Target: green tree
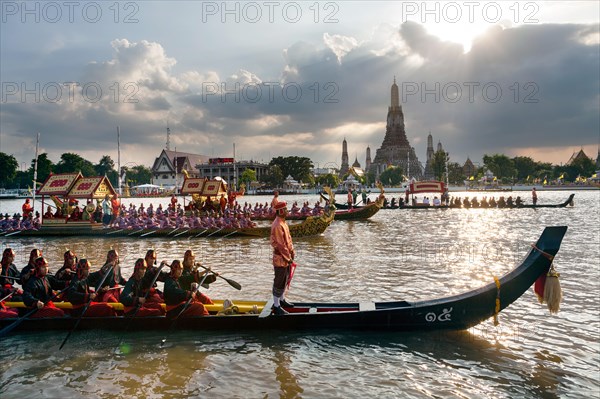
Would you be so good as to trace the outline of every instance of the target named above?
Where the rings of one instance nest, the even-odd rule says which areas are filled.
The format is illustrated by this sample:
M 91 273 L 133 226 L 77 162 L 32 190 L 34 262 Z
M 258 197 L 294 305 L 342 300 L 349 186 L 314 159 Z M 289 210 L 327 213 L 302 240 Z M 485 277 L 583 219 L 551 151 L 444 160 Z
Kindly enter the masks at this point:
M 106 175 L 110 172 L 115 170 L 115 164 L 111 157 L 107 155 L 103 155 L 98 164 L 94 165 L 94 168 L 97 175 L 101 176 Z
M 280 156 L 272 159 L 269 164 L 271 166 L 278 165 L 283 175 L 284 180 L 288 175 L 293 177 L 295 180 L 310 184 L 310 185 L 314 184 L 314 178 L 312 174 L 313 164 L 309 158 L 305 157 L 299 157 L 295 156 L 283 157 Z
M 571 181 L 575 181 L 578 176 L 585 177 L 590 177 L 595 171 L 595 163 L 589 158 L 585 157 L 581 157 L 573 160 L 570 164 L 563 167 L 565 171 L 565 178 Z
M 285 178 L 281 169 L 279 165 L 271 165 L 268 170 L 266 174 L 261 177 L 261 182 L 262 182 L 272 187 L 278 187 L 282 186 Z
M 240 179 L 240 183 L 244 183 L 247 188 L 250 188 L 250 183 L 257 180 L 257 175 L 255 170 L 251 169 L 247 169 L 241 174 Z
M 449 183 L 458 185 L 462 185 L 464 181 L 468 177 L 464 174 L 463 167 L 458 163 L 449 163 L 448 166 Z
M 55 167 L 54 163 L 49 159 L 47 153 L 43 153 L 38 155 L 37 172 L 37 181 L 42 183 L 46 181 L 49 176 L 53 171 Z M 33 180 L 34 170 L 36 160 L 32 159 L 30 167 L 28 171 L 30 185 Z
M 446 173 L 446 163 L 449 159 L 448 154 L 442 150 L 437 150 L 434 154 L 432 161 L 432 167 L 435 179 L 441 181 L 442 181 Z
M 143 165 L 137 165 L 131 168 L 125 167 L 121 167 L 125 172 L 125 181 L 129 184 L 133 185 L 148 184 L 152 181 L 152 174 L 151 169 Z
M 114 187 L 118 187 L 118 176 L 117 172 L 114 167 L 115 167 L 114 161 L 107 155 L 103 155 L 98 164 L 94 165 L 94 168 L 96 175 L 101 176 L 105 175 L 110 180 Z
M 524 156 L 517 156 L 512 159 L 516 172 L 516 176 L 517 180 L 522 181 L 528 180 L 527 178 L 535 175 L 537 164 L 532 158 Z
M 400 184 L 403 180 L 403 173 L 404 173 L 402 168 L 398 166 L 399 167 L 389 166 L 385 171 L 380 174 L 379 178 L 381 182 L 385 185 L 395 186 Z
M 497 179 L 508 178 L 512 178 L 515 174 L 515 169 L 513 161 L 504 154 L 499 154 L 489 155 L 485 154 L 483 157 L 484 166 L 492 172 Z
M 17 170 L 19 165 L 15 157 L 2 152 L 0 152 L 0 187 L 9 187 L 16 175 Z
M 316 178 L 316 182 L 322 186 L 328 186 L 335 190 L 335 188 L 339 185 L 340 181 L 339 177 L 336 175 L 330 173 L 325 175 L 320 175 Z
M 541 163 L 537 163 L 535 174 L 536 177 L 540 179 L 545 179 L 545 178 L 549 179 L 553 177 L 554 171 L 553 165 L 551 163 L 547 163 L 539 162 Z
M 86 160 L 79 155 L 74 153 L 64 153 L 61 155 L 61 159 L 58 163 L 55 168 L 56 173 L 68 173 L 81 172 L 85 176 L 94 176 L 96 173 L 94 166 L 90 161 Z

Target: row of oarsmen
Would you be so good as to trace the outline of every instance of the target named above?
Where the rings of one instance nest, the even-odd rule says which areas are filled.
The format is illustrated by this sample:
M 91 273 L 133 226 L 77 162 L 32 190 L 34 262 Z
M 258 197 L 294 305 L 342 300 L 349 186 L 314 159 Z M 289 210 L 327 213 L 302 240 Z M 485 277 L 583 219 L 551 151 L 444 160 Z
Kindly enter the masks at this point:
M 12 248 L 6 248 L 3 252 L 1 261 L 0 290 L 0 317 L 18 317 L 19 313 L 25 313 L 37 308 L 38 309 L 31 317 L 63 317 L 67 316 L 64 310 L 55 306 L 54 301 L 69 301 L 74 307 L 68 314 L 76 317 L 80 316 L 88 304 L 84 317 L 94 317 L 113 316 L 118 313 L 107 303 L 120 301 L 124 306 L 124 315 L 134 315 L 138 317 L 165 315 L 172 318 L 185 310 L 179 317 L 201 316 L 209 313 L 202 304 L 214 304 L 209 297 L 198 291 L 199 285 L 206 286 L 215 281 L 216 277 L 209 268 L 200 273 L 195 267 L 195 257 L 192 249 L 185 252 L 183 262 L 175 259 L 170 265 L 170 272 L 162 271 L 163 266 L 168 264 L 164 261 L 156 267 L 156 251 L 152 249 L 147 251 L 145 258 L 136 259 L 133 275 L 127 281 L 122 277 L 118 252 L 113 249 L 109 250 L 105 264 L 97 271 L 90 273 L 91 263 L 86 259 L 78 259 L 71 249 L 64 252 L 64 265 L 53 275 L 49 274 L 48 262 L 39 249 L 33 249 L 30 253 L 29 262 L 20 272 L 14 264 L 15 254 Z M 6 307 L 3 302 L 8 301 L 22 301 L 27 308 L 14 309 Z M 156 281 L 164 282 L 164 293 L 157 289 Z M 15 284 L 20 284 L 22 288 L 18 288 Z M 163 302 L 166 306 L 166 313 L 163 307 Z

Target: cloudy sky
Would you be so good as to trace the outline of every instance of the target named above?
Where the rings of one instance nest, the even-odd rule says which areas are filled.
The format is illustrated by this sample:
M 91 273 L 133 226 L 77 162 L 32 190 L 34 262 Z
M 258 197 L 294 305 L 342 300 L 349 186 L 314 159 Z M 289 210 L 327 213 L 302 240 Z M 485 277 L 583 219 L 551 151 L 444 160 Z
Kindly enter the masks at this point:
M 235 142 L 236 158 L 268 162 L 273 156 L 307 155 L 320 167 L 340 165 L 342 139 L 347 138 L 350 158 L 365 164 L 365 148 L 370 145 L 373 157 L 383 141 L 391 84 L 396 76 L 406 121 L 407 136 L 423 163 L 428 132 L 441 141 L 453 161 L 463 163 L 468 155 L 476 164 L 484 154 L 528 155 L 539 161 L 565 163 L 573 152 L 582 148 L 595 159 L 600 139 L 600 60 L 599 5 L 597 1 L 569 2 L 237 2 L 151 1 L 103 2 L 1 1 L 0 49 L 0 151 L 14 155 L 21 164 L 34 158 L 36 132 L 41 134 L 40 148 L 56 163 L 63 152 L 76 152 L 96 163 L 103 154 L 117 159 L 117 125 L 121 132 L 121 162 L 150 165 L 166 144 L 166 125 L 171 129 L 171 149 L 219 157 L 232 157 Z

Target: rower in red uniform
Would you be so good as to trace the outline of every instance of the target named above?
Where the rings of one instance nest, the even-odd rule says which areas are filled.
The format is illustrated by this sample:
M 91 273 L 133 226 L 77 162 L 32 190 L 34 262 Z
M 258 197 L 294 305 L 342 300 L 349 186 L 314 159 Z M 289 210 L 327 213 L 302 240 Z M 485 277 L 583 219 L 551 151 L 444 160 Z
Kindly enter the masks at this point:
M 10 247 L 3 250 L 2 258 L 0 262 L 1 266 L 0 279 L 0 298 L 2 298 L 14 291 L 15 291 L 15 295 L 18 289 L 14 287 L 14 283 L 19 281 L 20 277 L 20 274 L 17 268 L 13 263 L 15 258 L 15 253 Z M 19 297 L 22 293 L 22 291 L 18 293 Z M 13 278 L 6 278 L 11 277 Z
M 167 306 L 167 317 L 173 318 L 178 316 L 183 309 L 188 300 L 193 299 L 181 316 L 186 317 L 201 316 L 209 314 L 197 295 L 198 283 L 192 283 L 191 290 L 184 290 L 178 281 L 183 271 L 180 260 L 174 260 L 171 265 L 171 273 L 164 286 L 164 292 L 165 302 Z
M 79 316 L 88 302 L 91 303 L 83 317 L 103 317 L 116 316 L 116 312 L 111 306 L 106 303 L 96 301 L 98 295 L 94 292 L 94 288 L 89 286 L 88 278 L 91 264 L 87 259 L 80 259 L 77 264 L 75 273 L 69 285 L 69 288 L 66 292 L 66 298 L 73 306 L 71 312 L 71 316 Z
M 20 275 L 20 283 L 22 287 L 26 287 L 25 286 L 30 278 L 35 272 L 35 265 L 34 260 L 42 256 L 42 251 L 36 248 L 31 250 L 29 260 L 27 265 L 21 270 Z
M 26 306 L 30 308 L 37 307 L 38 311 L 31 315 L 32 318 L 57 317 L 62 317 L 66 315 L 63 310 L 56 307 L 52 301 L 54 297 L 53 289 L 63 289 L 66 285 L 65 283 L 57 280 L 51 276 L 47 276 L 48 272 L 48 263 L 44 257 L 38 257 L 35 261 L 35 275 L 29 279 L 24 289 L 23 297 L 23 301 Z
M 19 271 L 13 263 L 15 256 L 14 251 L 10 248 L 6 248 L 3 252 L 1 261 L 0 290 L 0 318 L 18 317 L 18 310 L 13 308 L 7 308 L 4 303 L 4 301 L 21 301 L 23 292 L 22 290 L 14 286 L 14 282 L 18 282 L 19 276 Z M 12 278 L 6 278 L 8 277 L 14 277 Z
M 106 273 L 110 272 L 103 284 L 102 287 L 98 287 L 98 292 L 99 296 L 98 301 L 103 302 L 119 302 L 120 290 L 117 286 L 126 284 L 126 280 L 122 277 L 119 262 L 119 256 L 116 250 L 112 249 L 108 252 L 106 262 L 99 271 L 90 274 L 89 279 L 90 285 L 97 286 L 100 282 Z
M 142 258 L 138 258 L 134 267 L 134 273 L 126 284 L 120 296 L 120 301 L 124 306 L 124 312 L 126 316 L 133 316 L 134 312 L 136 317 L 161 316 L 165 314 L 164 310 L 160 303 L 152 302 L 146 300 L 146 292 L 143 281 L 147 268 L 147 262 Z

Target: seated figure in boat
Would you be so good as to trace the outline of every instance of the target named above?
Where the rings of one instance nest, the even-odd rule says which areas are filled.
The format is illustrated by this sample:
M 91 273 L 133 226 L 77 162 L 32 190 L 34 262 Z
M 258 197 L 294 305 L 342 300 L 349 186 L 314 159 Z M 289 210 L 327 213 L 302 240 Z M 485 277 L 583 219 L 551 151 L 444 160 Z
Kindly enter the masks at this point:
M 471 207 L 475 208 L 479 207 L 479 201 L 478 203 L 477 197 L 474 197 L 471 201 Z
M 317 201 L 314 206 L 312 211 L 312 215 L 315 216 L 321 215 L 323 213 L 323 209 L 320 204 L 320 201 Z
M 23 302 L 29 308 L 36 308 L 39 310 L 29 317 L 35 318 L 52 317 L 62 317 L 66 315 L 63 310 L 56 307 L 51 300 L 55 298 L 54 290 L 59 290 L 64 289 L 67 284 L 63 281 L 59 281 L 52 276 L 48 276 L 48 261 L 41 256 L 34 260 L 35 266 L 35 273 L 27 282 L 23 291 Z
M 509 196 L 507 199 L 506 204 L 507 206 L 512 207 L 514 204 L 512 196 Z
M 463 207 L 468 208 L 472 207 L 471 206 L 471 202 L 470 202 L 468 197 L 464 197 L 466 198 L 463 201 Z
M 110 273 L 99 288 L 97 293 L 99 294 L 98 300 L 101 302 L 117 302 L 120 294 L 120 288 L 117 287 L 124 285 L 126 281 L 121 274 L 121 269 L 119 265 L 119 256 L 117 251 L 113 249 L 108 251 L 106 262 L 100 270 L 89 275 L 90 284 L 97 286 L 104 277 L 105 273 Z
M 300 209 L 298 205 L 297 201 L 294 201 L 294 202 L 291 208 L 290 214 L 293 215 L 299 215 L 300 213 Z
M 498 207 L 500 208 L 504 208 L 506 206 L 506 202 L 504 198 L 504 196 L 500 196 L 499 200 L 498 201 Z
M 486 198 L 486 197 L 485 195 L 481 201 L 480 206 L 483 208 L 487 208 L 488 206 L 488 202 Z
M 160 302 L 160 297 L 157 298 L 153 297 L 150 301 L 150 295 L 154 295 L 152 288 L 144 287 L 144 277 L 147 271 L 147 261 L 143 258 L 138 258 L 135 263 L 133 274 L 126 284 L 119 298 L 120 302 L 124 305 L 124 312 L 125 316 L 131 316 L 135 313 L 136 317 L 161 316 L 165 314 Z
M 80 259 L 77 263 L 75 272 L 69 284 L 69 287 L 65 294 L 66 299 L 74 306 L 70 313 L 74 317 L 80 316 L 86 304 L 90 303 L 84 317 L 102 317 L 115 316 L 116 312 L 108 303 L 96 302 L 97 295 L 89 284 L 88 280 L 91 263 L 86 259 Z
M 54 216 L 51 209 L 50 205 L 48 205 L 47 210 L 44 214 L 44 218 L 46 218 L 50 219 L 54 217 Z
M 210 273 L 210 270 L 203 270 L 201 271 L 195 268 L 195 255 L 193 251 L 188 249 L 184 254 L 184 258 L 182 265 L 183 270 L 179 280 L 183 289 L 190 290 L 193 282 L 200 283 L 204 285 L 208 285 L 216 280 L 216 276 Z M 203 303 L 212 304 L 212 302 L 208 297 L 201 293 L 198 293 Z
M 310 207 L 309 206 L 308 201 L 307 201 L 303 203 L 303 206 L 301 210 L 301 214 L 304 216 L 306 216 L 310 215 L 311 211 Z
M 154 290 L 148 296 L 147 300 L 161 303 L 164 302 L 164 298 L 163 293 L 159 290 L 156 282 L 164 282 L 170 273 L 160 270 L 156 267 L 157 259 L 157 254 L 155 249 L 151 249 L 146 252 L 144 260 L 146 261 L 147 269 L 143 279 L 144 289 L 147 290 Z M 166 265 L 166 261 L 162 261 L 161 263 Z M 154 284 L 150 285 L 154 279 L 155 280 Z M 159 275 L 155 278 L 157 272 Z
M 20 301 L 23 291 L 13 285 L 18 282 L 20 278 L 20 272 L 14 264 L 15 252 L 9 247 L 4 249 L 0 263 L 1 264 L 0 285 L 0 298 L 4 298 L 8 295 L 12 293 L 12 301 Z M 6 278 L 11 277 L 13 278 Z
M 494 197 L 492 197 L 489 201 L 489 206 L 493 208 L 495 208 L 497 205 L 497 203 Z
M 81 220 L 82 218 L 82 212 L 78 205 L 76 203 L 73 207 L 72 213 L 71 214 L 69 218 L 71 220 Z
M 520 206 L 524 203 L 523 202 L 520 196 L 517 196 L 517 197 L 515 201 L 516 206 Z
M 31 250 L 29 260 L 27 265 L 21 270 L 20 275 L 20 284 L 24 288 L 31 276 L 35 275 L 35 259 L 36 259 L 42 256 L 42 251 L 36 248 Z
M 73 275 L 75 274 L 76 270 L 77 261 L 77 257 L 73 251 L 67 249 L 63 256 L 64 261 L 63 265 L 55 274 L 55 278 L 62 281 L 71 281 Z
M 128 219 L 121 215 L 120 214 L 117 218 L 117 225 L 119 229 L 126 229 L 130 226 L 129 225 L 127 221 Z
M 208 315 L 208 312 L 204 306 L 202 301 L 202 297 L 198 295 L 198 283 L 192 283 L 189 291 L 183 288 L 179 280 L 183 272 L 183 268 L 179 260 L 174 260 L 171 265 L 171 272 L 164 285 L 164 296 L 167 309 L 167 316 L 171 318 L 177 317 L 181 312 L 181 317 L 188 317 Z M 190 304 L 185 309 L 185 304 L 190 300 Z
M 433 206 L 440 206 L 441 204 L 440 198 L 439 200 L 437 196 L 434 196 L 433 202 Z

